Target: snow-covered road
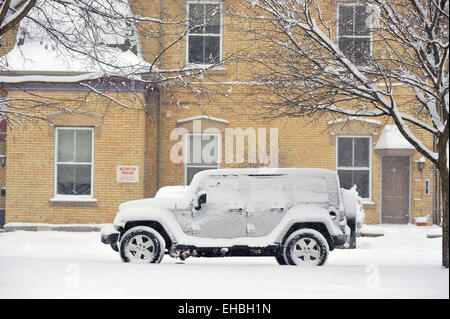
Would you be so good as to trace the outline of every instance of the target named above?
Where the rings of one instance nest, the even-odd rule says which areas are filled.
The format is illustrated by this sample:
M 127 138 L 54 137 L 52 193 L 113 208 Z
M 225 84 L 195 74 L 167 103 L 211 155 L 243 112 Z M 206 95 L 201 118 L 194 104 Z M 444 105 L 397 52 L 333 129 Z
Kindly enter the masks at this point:
M 449 271 L 441 268 L 441 238 L 427 238 L 425 234 L 439 230 L 438 226 L 418 227 L 413 225 L 397 226 L 380 225 L 376 226 L 365 226 L 368 231 L 385 232 L 383 237 L 358 237 L 358 250 L 333 250 L 325 267 L 303 268 L 288 266 L 278 266 L 274 258 L 264 257 L 245 258 L 241 257 L 225 258 L 189 258 L 183 263 L 166 255 L 160 265 L 127 264 L 122 263 L 118 255 L 107 246 L 100 243 L 99 233 L 47 232 L 29 232 L 21 231 L 0 233 L 0 298 L 294 298 L 449 298 Z

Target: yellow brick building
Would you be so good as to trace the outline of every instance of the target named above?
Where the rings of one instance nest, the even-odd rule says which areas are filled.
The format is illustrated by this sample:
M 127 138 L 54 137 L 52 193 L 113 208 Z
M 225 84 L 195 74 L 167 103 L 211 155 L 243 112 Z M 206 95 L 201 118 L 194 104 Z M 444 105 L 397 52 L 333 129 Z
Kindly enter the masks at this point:
M 226 162 L 226 154 L 237 154 L 236 147 L 226 143 L 226 132 L 232 129 L 266 129 L 267 140 L 271 129 L 277 129 L 278 161 L 280 167 L 317 167 L 340 171 L 342 184 L 348 187 L 356 183 L 364 202 L 367 223 L 413 223 L 416 217 L 433 216 L 436 206 L 437 185 L 434 169 L 428 161 L 422 168 L 421 155 L 402 141 L 393 146 L 386 142 L 396 134 L 395 129 L 388 130 L 389 119 L 367 120 L 337 118 L 331 115 L 310 119 L 283 118 L 269 121 L 261 118 L 256 107 L 254 89 L 247 83 L 253 76 L 252 66 L 236 59 L 222 67 L 206 71 L 204 78 L 192 84 L 201 87 L 212 94 L 198 94 L 180 87 L 136 86 L 134 93 L 118 90 L 108 91 L 116 100 L 138 110 L 125 109 L 104 96 L 89 94 L 89 90 L 75 84 L 34 82 L 21 85 L 3 84 L 9 98 L 29 98 L 31 93 L 37 100 L 59 100 L 59 107 L 74 110 L 71 114 L 51 108 L 41 108 L 38 114 L 45 114 L 51 121 L 32 121 L 22 125 L 16 125 L 7 133 L 7 145 L 0 144 L 0 153 L 7 149 L 7 168 L 0 168 L 0 179 L 7 189 L 6 202 L 0 198 L 0 205 L 5 207 L 7 223 L 97 224 L 112 222 L 119 204 L 125 201 L 153 196 L 161 186 L 188 184 L 193 174 L 198 170 L 215 167 L 259 166 L 248 161 L 248 146 L 244 146 L 245 161 Z M 211 29 L 209 36 L 189 35 L 168 50 L 158 67 L 168 69 L 193 62 L 197 64 L 207 59 L 206 48 L 201 52 L 192 48 L 210 42 L 209 53 L 223 58 L 236 52 L 260 45 L 250 36 L 242 33 L 236 25 L 237 18 L 223 13 L 218 29 Z M 215 153 L 219 158 L 210 163 L 174 163 L 171 152 L 178 141 L 187 141 L 184 157 L 195 138 L 190 136 L 199 126 L 216 130 Z M 157 31 L 168 36 L 141 38 L 143 56 L 150 64 L 161 46 L 172 42 L 171 37 L 182 29 L 183 25 L 164 25 Z M 191 2 L 182 0 L 166 0 L 164 5 L 172 17 L 188 15 Z M 136 1 L 136 9 L 141 15 L 161 16 L 160 1 Z M 399 101 L 407 106 L 412 93 L 400 87 L 396 89 Z M 336 16 L 337 1 L 332 0 L 324 7 L 329 16 Z M 391 195 L 398 192 L 404 203 L 398 207 Z M 227 1 L 225 5 L 231 3 L 239 9 L 239 1 Z M 181 128 L 186 136 L 172 135 Z M 68 176 L 73 169 L 73 182 Z M 424 142 L 432 148 L 432 140 Z M 361 165 L 356 165 L 355 158 L 359 158 Z M 200 1 L 201 6 L 209 3 Z

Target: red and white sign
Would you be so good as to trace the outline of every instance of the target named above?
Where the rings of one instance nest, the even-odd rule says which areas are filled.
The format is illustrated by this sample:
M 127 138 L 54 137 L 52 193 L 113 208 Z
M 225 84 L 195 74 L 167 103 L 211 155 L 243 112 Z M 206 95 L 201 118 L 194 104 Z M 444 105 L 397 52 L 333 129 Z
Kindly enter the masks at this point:
M 124 166 L 118 165 L 117 168 L 117 182 L 138 182 L 139 178 L 139 167 L 137 166 Z

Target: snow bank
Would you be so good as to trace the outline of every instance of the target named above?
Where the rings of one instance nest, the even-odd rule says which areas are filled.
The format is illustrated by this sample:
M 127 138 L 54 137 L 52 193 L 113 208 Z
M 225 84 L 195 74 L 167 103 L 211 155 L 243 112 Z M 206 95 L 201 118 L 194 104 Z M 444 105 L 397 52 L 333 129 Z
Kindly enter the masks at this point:
M 385 237 L 370 238 L 366 237 L 358 238 L 358 250 L 333 250 L 325 267 L 301 268 L 278 265 L 273 257 L 193 258 L 189 258 L 183 263 L 166 255 L 160 264 L 147 265 L 122 263 L 119 256 L 107 245 L 101 244 L 99 233 L 29 232 L 0 233 L 0 298 L 170 298 L 174 299 L 207 298 L 252 298 L 259 299 L 284 298 L 288 299 L 341 298 L 449 298 L 449 271 L 441 268 L 441 238 L 429 239 L 424 235 L 438 226 L 420 227 L 412 225 L 399 226 L 382 225 L 370 227 L 384 229 Z
M 45 227 L 59 228 L 70 227 L 86 227 L 99 228 L 107 224 L 59 224 L 39 223 L 34 223 L 16 222 L 12 222 L 14 223 L 9 223 L 5 224 L 5 226 L 16 227 L 24 227 L 28 226 Z

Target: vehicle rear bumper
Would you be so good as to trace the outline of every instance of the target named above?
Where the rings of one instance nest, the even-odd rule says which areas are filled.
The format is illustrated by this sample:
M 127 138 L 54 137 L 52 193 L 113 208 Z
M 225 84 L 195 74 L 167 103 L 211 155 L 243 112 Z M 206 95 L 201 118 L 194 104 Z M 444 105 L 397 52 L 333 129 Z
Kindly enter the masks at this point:
M 331 238 L 333 242 L 333 244 L 336 248 L 341 247 L 347 248 L 350 242 L 351 230 L 349 229 L 351 228 L 346 225 L 345 228 L 345 232 L 344 232 L 340 234 L 331 235 Z

